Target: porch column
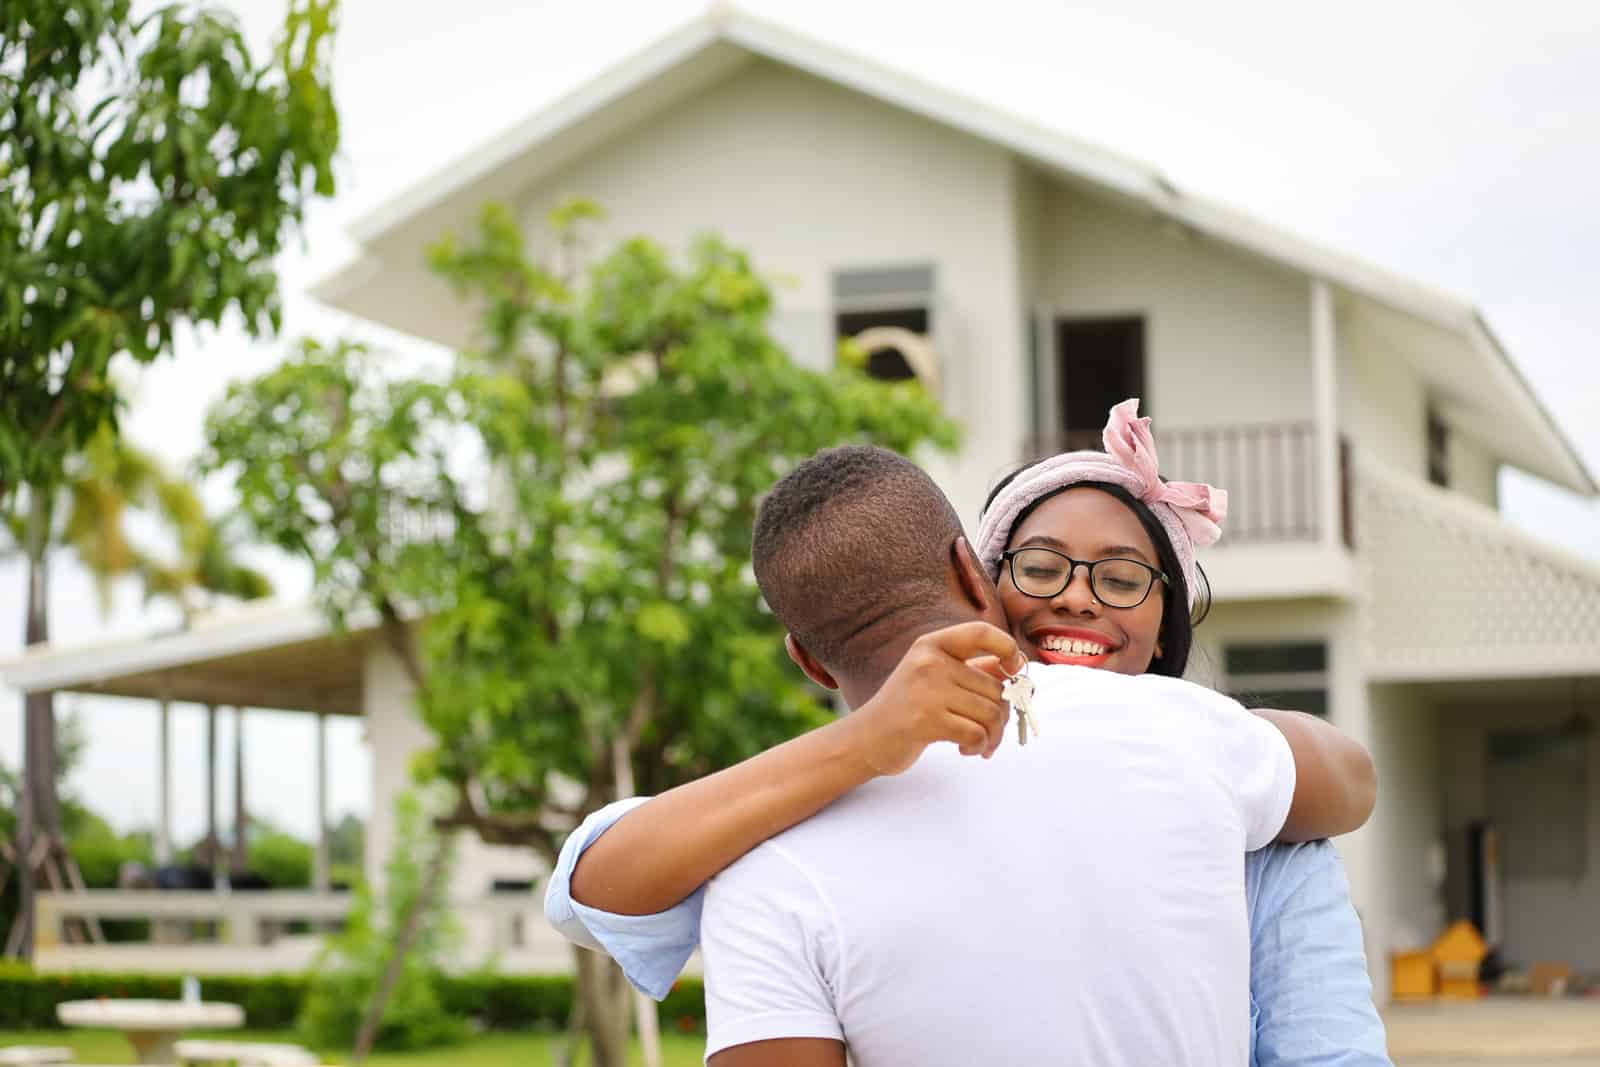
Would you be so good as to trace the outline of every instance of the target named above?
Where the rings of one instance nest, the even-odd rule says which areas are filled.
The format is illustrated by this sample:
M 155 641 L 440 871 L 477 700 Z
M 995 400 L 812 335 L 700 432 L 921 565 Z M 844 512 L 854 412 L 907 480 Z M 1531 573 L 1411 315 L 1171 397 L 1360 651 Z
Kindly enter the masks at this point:
M 319 712 L 316 717 L 315 766 L 316 842 L 313 872 L 313 888 L 319 892 L 329 892 L 331 885 L 327 806 L 327 759 L 326 714 Z
M 207 705 L 206 756 L 206 827 L 205 850 L 207 854 L 207 864 L 213 873 L 218 869 L 218 856 L 217 763 L 217 709 L 215 705 Z
M 1310 303 L 1310 326 L 1317 497 L 1321 544 L 1332 549 L 1343 542 L 1343 518 L 1341 506 L 1337 409 L 1337 346 L 1333 294 L 1327 282 L 1319 278 L 1311 280 Z
M 233 872 L 242 873 L 248 869 L 248 810 L 246 796 L 246 782 L 244 748 L 244 733 L 245 709 L 238 705 L 234 710 L 234 770 L 235 788 L 233 822 L 234 833 L 230 868 Z
M 159 780 L 158 821 L 155 846 L 155 858 L 158 865 L 164 866 L 171 865 L 173 858 L 173 845 L 171 827 L 171 764 L 170 741 L 170 700 L 164 697 L 159 704 Z

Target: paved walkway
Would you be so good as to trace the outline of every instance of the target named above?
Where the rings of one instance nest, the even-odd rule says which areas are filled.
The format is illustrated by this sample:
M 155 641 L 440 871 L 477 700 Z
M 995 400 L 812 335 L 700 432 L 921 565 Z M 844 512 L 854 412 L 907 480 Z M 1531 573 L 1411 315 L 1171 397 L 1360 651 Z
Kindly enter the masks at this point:
M 1384 1014 L 1392 1056 L 1400 1067 L 1455 1067 L 1459 1064 L 1476 1064 L 1480 1067 L 1520 1067 L 1524 1064 L 1600 1065 L 1600 998 L 1563 999 L 1492 997 L 1477 1001 L 1392 1005 Z

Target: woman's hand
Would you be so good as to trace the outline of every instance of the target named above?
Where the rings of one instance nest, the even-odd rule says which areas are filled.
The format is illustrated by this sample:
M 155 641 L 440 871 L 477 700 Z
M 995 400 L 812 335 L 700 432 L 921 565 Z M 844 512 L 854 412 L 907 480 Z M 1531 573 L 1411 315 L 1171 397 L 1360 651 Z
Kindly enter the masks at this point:
M 1020 655 L 1012 636 L 987 623 L 974 621 L 944 628 L 918 637 L 876 694 L 861 707 L 832 726 L 848 737 L 854 751 L 875 775 L 895 775 L 907 770 L 930 744 L 946 741 L 956 744 L 964 755 L 991 756 L 1000 743 L 1009 718 L 1009 707 L 1001 696 L 1002 664 L 1019 665 Z
M 849 715 L 725 770 L 672 790 L 632 810 L 589 846 L 575 866 L 570 883 L 573 900 L 617 914 L 650 914 L 673 906 L 750 849 L 812 815 L 852 789 L 879 775 L 897 774 L 909 768 L 931 743 L 950 740 L 968 755 L 991 755 L 1002 737 L 1009 711 L 1000 697 L 1000 662 L 1015 666 L 1020 658 L 1012 637 L 988 623 L 970 622 L 932 632 L 917 639 L 875 696 Z

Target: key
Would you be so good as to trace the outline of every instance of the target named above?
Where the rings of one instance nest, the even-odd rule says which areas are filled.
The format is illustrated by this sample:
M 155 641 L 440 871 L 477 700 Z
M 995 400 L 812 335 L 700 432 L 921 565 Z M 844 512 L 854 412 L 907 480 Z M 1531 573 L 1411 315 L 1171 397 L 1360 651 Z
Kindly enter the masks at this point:
M 1034 684 L 1026 674 L 1020 672 L 1016 675 L 1010 676 L 1002 687 L 1002 697 L 1009 704 L 1017 722 L 1019 745 L 1026 745 L 1030 729 L 1036 738 L 1039 730 L 1031 715 L 1031 700 L 1034 690 Z

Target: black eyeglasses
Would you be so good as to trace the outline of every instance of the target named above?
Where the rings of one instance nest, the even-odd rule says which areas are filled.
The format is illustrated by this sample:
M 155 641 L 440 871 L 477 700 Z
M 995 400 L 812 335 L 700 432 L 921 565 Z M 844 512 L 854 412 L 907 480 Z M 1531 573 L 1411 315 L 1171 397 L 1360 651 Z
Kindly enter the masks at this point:
M 1054 598 L 1069 586 L 1078 567 L 1086 567 L 1091 590 L 1095 598 L 1108 607 L 1135 608 L 1145 601 L 1157 580 L 1170 585 L 1170 579 L 1165 573 L 1138 560 L 1122 558 L 1108 558 L 1092 561 L 1081 561 L 1049 548 L 1028 547 L 1005 551 L 1001 558 L 1009 565 L 1013 584 L 1027 596 L 1044 599 Z

